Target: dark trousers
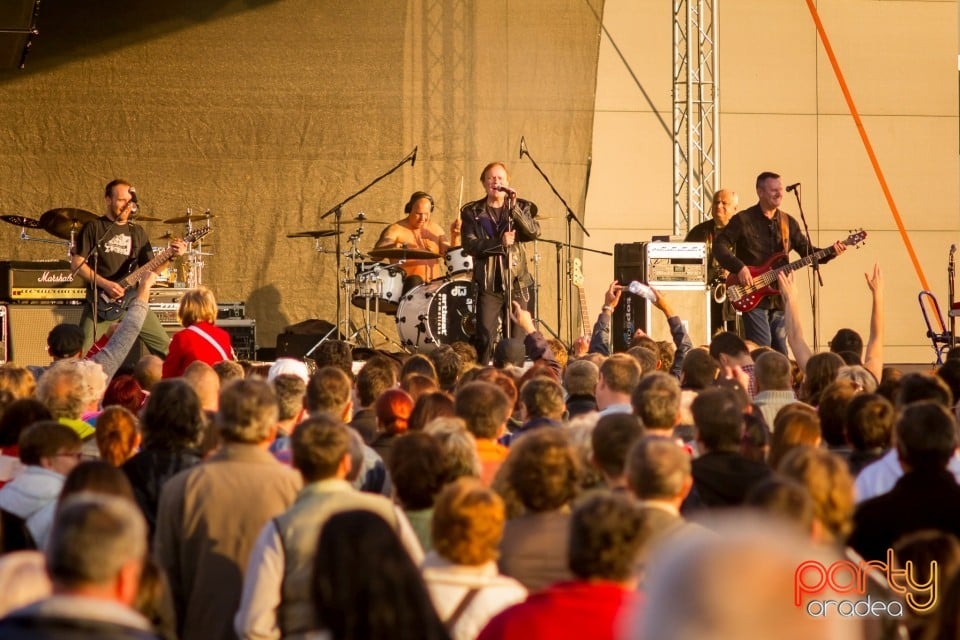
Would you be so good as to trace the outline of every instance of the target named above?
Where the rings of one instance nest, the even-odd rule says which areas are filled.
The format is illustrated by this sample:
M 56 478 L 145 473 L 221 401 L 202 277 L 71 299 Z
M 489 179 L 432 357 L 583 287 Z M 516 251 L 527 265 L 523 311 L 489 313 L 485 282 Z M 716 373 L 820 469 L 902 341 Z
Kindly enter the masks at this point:
M 494 347 L 497 341 L 500 327 L 505 325 L 508 319 L 506 307 L 506 291 L 484 291 L 481 284 L 476 313 L 477 319 L 477 326 L 474 343 L 478 353 L 478 362 L 484 366 L 490 363 Z M 513 290 L 513 299 L 519 303 L 521 307 L 529 311 L 535 307 L 533 299 L 534 291 L 532 287 L 521 287 L 514 285 Z M 511 336 L 519 336 L 520 329 L 515 323 L 511 323 Z

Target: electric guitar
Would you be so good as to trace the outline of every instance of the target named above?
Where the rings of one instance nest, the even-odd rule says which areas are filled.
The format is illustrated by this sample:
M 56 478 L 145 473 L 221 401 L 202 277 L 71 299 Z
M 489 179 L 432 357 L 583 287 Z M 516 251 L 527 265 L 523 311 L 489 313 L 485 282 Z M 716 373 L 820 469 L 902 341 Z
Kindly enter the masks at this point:
M 787 263 L 787 254 L 783 252 L 776 253 L 761 266 L 748 266 L 754 282 L 749 286 L 739 285 L 738 273 L 731 273 L 726 280 L 726 295 L 732 306 L 741 313 L 745 313 L 755 308 L 764 297 L 779 294 L 776 284 L 779 273 L 792 271 L 837 254 L 834 247 L 830 246 L 791 263 Z M 848 246 L 857 246 L 865 240 L 867 233 L 861 229 L 850 234 L 842 243 Z
M 589 337 L 588 332 L 588 328 L 590 324 L 584 287 L 584 277 L 582 271 L 582 262 L 580 258 L 573 258 L 572 274 L 571 278 L 573 286 L 577 288 L 579 295 L 580 303 L 581 325 L 581 337 Z
M 153 271 L 172 259 L 174 255 L 173 247 L 168 247 L 144 265 L 131 272 L 117 283 L 125 289 L 125 293 L 117 298 L 113 298 L 100 287 L 95 287 L 95 293 L 100 296 L 97 305 L 97 316 L 100 321 L 114 321 L 120 318 L 125 310 L 136 295 L 136 286 L 147 271 Z M 213 230 L 209 227 L 195 229 L 184 236 L 183 240 L 189 243 L 195 242 L 209 233 Z

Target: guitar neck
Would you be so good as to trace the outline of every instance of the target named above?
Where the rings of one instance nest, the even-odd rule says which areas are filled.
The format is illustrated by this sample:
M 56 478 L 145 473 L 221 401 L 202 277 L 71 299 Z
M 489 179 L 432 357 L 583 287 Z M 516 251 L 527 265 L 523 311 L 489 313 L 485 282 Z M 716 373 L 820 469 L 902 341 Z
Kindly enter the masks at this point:
M 578 287 L 578 291 L 580 300 L 581 320 L 582 325 L 581 328 L 581 337 L 588 337 L 589 315 L 587 307 L 586 297 L 584 289 L 582 287 Z
M 832 246 L 816 252 L 793 262 L 768 271 L 755 280 L 755 284 L 758 280 L 760 285 L 765 286 L 769 286 L 776 282 L 779 273 L 785 271 L 792 271 L 809 265 L 824 258 L 835 255 L 836 251 Z
M 125 288 L 129 288 L 137 284 L 146 272 L 155 270 L 172 258 L 174 252 L 173 248 L 167 248 L 147 263 L 129 274 L 118 283 Z

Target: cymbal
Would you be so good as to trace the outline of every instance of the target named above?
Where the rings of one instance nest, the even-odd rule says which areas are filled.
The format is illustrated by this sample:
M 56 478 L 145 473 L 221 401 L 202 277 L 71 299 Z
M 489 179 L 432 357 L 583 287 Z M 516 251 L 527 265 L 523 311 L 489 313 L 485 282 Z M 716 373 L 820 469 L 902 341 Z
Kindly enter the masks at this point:
M 157 217 L 142 215 L 137 215 L 131 220 L 137 222 L 159 222 L 163 220 Z
M 387 247 L 385 248 L 373 249 L 368 252 L 369 256 L 375 259 L 395 259 L 399 260 L 410 259 L 435 259 L 440 258 L 439 254 L 427 250 L 415 248 L 403 248 Z
M 0 219 L 16 226 L 38 229 L 41 228 L 40 221 L 36 219 L 17 215 L 2 215 Z
M 40 227 L 55 236 L 64 239 L 70 239 L 72 231 L 78 231 L 86 223 L 97 219 L 96 215 L 88 211 L 75 208 L 56 208 L 43 213 L 39 219 Z
M 363 216 L 359 215 L 355 217 L 348 220 L 347 222 L 355 222 L 363 224 L 389 225 L 393 223 L 382 221 L 377 221 L 371 220 Z
M 163 220 L 163 222 L 175 224 L 192 222 L 190 221 L 204 220 L 216 217 L 215 214 L 205 213 L 203 214 L 189 215 L 176 217 Z
M 331 230 L 317 230 L 305 231 L 287 234 L 286 238 L 318 238 L 334 236 L 341 232 L 335 230 Z

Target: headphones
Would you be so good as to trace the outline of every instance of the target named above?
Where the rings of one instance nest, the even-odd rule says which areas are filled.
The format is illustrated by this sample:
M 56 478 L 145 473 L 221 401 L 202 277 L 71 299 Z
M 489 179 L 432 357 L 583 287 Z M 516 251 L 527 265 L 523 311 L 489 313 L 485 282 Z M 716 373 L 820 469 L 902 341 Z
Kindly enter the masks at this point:
M 435 203 L 433 197 L 425 191 L 416 191 L 411 195 L 409 200 L 404 207 L 404 212 L 408 214 L 411 213 L 413 205 L 420 199 L 427 199 L 430 203 L 430 212 L 432 213 L 435 207 Z

